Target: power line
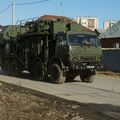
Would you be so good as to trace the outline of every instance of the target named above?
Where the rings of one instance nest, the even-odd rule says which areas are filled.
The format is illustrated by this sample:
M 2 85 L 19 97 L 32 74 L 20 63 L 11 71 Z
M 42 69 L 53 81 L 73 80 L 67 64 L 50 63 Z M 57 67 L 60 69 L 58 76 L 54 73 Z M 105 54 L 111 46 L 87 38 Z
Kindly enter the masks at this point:
M 33 2 L 25 3 L 17 3 L 14 5 L 28 5 L 35 4 L 39 4 L 39 3 L 48 1 L 50 0 L 42 0 L 40 1 Z
M 25 3 L 17 3 L 13 5 L 25 5 L 38 4 L 42 2 L 50 1 L 48 0 L 42 0 L 40 1 L 33 2 Z M 0 11 L 0 14 L 4 12 L 12 6 L 12 4 L 8 5 L 7 7 Z
M 12 4 L 8 5 L 7 7 L 0 11 L 0 14 L 4 12 L 12 6 Z
M 14 6 L 15 6 L 22 5 L 20 6 L 25 5 L 38 4 L 42 2 L 46 2 L 51 0 L 43 0 L 34 2 L 20 3 L 16 3 L 15 5 L 14 0 L 11 2 L 13 3 L 7 6 L 7 7 L 0 11 L 0 14 L 4 12 L 12 6 L 12 24 L 14 24 Z

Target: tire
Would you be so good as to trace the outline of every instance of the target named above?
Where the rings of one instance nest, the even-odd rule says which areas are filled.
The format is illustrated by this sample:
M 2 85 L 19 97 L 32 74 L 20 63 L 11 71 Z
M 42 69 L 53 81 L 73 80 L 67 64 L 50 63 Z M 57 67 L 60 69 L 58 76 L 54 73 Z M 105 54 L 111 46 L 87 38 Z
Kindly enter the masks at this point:
M 82 82 L 91 83 L 94 81 L 95 77 L 95 75 L 91 75 L 87 76 L 83 75 L 80 75 L 80 78 Z
M 43 80 L 43 72 L 44 74 L 43 70 L 43 66 L 41 62 L 36 62 L 38 63 L 34 64 L 33 71 L 32 72 L 34 79 L 40 81 L 38 80 Z
M 65 77 L 63 77 L 63 72 L 58 64 L 54 63 L 56 64 L 52 64 L 50 70 L 50 81 L 57 84 L 63 84 L 65 81 Z
M 9 60 L 5 60 L 3 64 L 3 74 L 8 75 L 10 75 L 10 65 Z

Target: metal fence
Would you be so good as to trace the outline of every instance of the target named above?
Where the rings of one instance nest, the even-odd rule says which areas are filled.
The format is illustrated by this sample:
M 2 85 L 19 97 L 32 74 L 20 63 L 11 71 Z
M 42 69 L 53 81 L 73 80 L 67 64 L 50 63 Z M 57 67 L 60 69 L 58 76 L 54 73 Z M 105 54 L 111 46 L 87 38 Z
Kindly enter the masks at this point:
M 103 67 L 103 70 L 106 71 L 120 72 L 120 49 L 111 48 L 105 49 L 107 48 L 103 49 L 103 59 L 102 63 Z

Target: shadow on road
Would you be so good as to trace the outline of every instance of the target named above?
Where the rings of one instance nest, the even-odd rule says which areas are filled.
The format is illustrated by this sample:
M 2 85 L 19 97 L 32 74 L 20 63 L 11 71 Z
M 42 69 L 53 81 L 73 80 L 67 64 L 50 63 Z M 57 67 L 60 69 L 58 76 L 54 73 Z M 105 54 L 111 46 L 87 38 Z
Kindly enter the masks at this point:
M 41 81 L 51 83 L 49 79 L 50 78 L 44 78 L 41 80 L 35 80 L 33 76 L 28 72 L 26 71 L 24 71 L 20 73 L 19 76 L 15 76 L 7 75 L 5 76 L 18 77 L 16 78 L 26 79 L 27 80 L 28 79 L 34 81 Z M 79 80 L 75 79 L 72 81 L 66 81 L 66 83 L 73 82 L 82 82 Z M 0 67 L 0 75 L 5 75 L 3 69 L 2 71 Z M 53 84 L 53 83 L 52 82 L 52 84 Z
M 120 120 L 120 106 L 115 106 L 108 104 L 94 104 L 90 103 L 92 104 L 83 104 L 84 107 L 89 110 L 89 109 L 95 111 L 96 111 L 100 114 L 106 115 L 110 117 L 112 118 L 109 120 L 115 120 L 113 119 L 118 120 Z M 107 118 L 106 120 L 108 120 Z

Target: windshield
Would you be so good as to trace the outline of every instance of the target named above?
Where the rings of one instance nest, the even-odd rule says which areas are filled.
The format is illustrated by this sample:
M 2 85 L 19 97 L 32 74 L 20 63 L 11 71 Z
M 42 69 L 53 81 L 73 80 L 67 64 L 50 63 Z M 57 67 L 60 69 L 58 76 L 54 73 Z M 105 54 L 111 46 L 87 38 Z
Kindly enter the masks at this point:
M 71 34 L 68 36 L 69 42 L 71 45 L 75 45 L 88 46 L 98 46 L 99 44 L 97 36 L 91 35 L 85 35 L 75 34 Z

